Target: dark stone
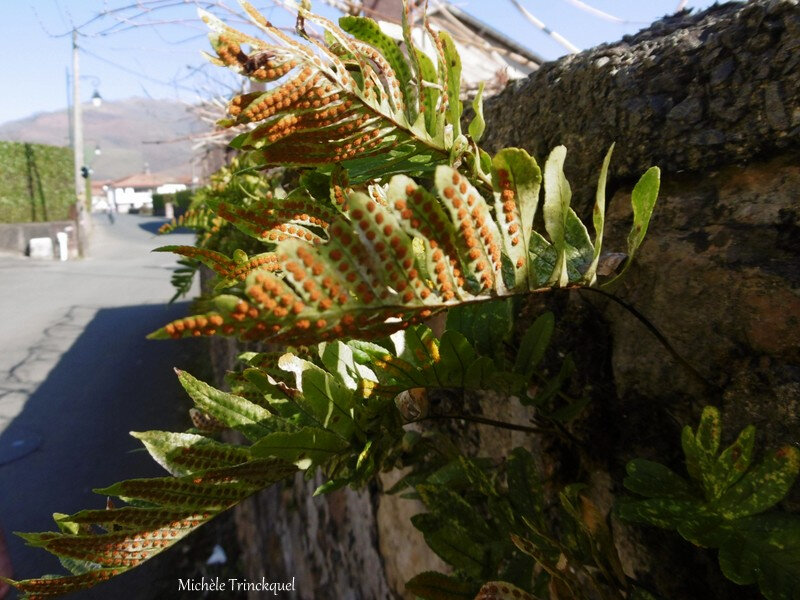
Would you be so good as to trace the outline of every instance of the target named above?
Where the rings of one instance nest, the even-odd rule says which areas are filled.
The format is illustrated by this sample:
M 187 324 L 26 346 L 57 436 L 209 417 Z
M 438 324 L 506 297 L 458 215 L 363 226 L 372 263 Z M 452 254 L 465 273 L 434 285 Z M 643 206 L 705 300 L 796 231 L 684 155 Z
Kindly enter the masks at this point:
M 702 101 L 696 97 L 690 97 L 682 101 L 671 109 L 667 115 L 667 118 L 673 120 L 686 124 L 694 124 L 701 120 L 703 111 Z
M 726 81 L 734 71 L 735 67 L 735 62 L 733 58 L 727 58 L 711 70 L 710 85 L 718 85 Z

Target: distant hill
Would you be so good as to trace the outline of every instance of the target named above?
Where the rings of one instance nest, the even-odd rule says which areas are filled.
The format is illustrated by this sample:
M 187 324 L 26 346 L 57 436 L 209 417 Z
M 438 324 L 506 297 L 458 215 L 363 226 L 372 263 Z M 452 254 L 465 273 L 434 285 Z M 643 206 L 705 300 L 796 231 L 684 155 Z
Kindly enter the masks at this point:
M 123 101 L 105 102 L 98 109 L 87 103 L 83 105 L 84 136 L 86 153 L 90 153 L 98 144 L 102 154 L 93 157 L 92 164 L 94 180 L 115 179 L 143 172 L 146 163 L 152 172 L 187 177 L 191 177 L 192 143 L 186 136 L 207 130 L 208 126 L 191 113 L 188 105 L 172 101 L 136 98 Z M 0 140 L 33 142 L 61 146 L 69 146 L 69 119 L 66 111 L 37 114 L 25 119 L 0 124 Z M 145 143 L 157 141 L 170 143 Z

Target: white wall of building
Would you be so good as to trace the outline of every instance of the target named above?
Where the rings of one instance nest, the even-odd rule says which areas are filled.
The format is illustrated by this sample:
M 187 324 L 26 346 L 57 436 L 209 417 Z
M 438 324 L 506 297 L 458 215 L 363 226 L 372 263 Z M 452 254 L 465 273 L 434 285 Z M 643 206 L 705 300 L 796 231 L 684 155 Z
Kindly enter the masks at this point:
M 152 188 L 135 188 L 131 187 L 119 188 L 113 188 L 112 193 L 112 198 L 119 212 L 126 213 L 133 209 L 140 210 L 144 208 L 152 208 L 152 199 L 153 193 L 164 194 L 168 194 L 186 190 L 187 186 L 185 184 L 169 183 L 157 187 L 154 191 Z

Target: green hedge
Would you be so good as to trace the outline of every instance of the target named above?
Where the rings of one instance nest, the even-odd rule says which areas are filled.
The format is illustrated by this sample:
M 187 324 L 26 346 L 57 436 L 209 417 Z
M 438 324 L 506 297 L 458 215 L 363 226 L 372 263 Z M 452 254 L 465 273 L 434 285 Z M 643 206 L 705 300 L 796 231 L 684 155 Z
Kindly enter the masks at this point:
M 73 155 L 70 148 L 18 142 L 0 142 L 0 222 L 5 223 L 68 220 L 70 208 L 75 202 Z
M 185 213 L 188 209 L 194 195 L 194 190 L 184 190 L 169 194 L 160 194 L 154 193 L 152 196 L 152 202 L 154 214 L 163 216 L 166 202 L 169 202 L 173 204 L 175 211 L 175 216 Z

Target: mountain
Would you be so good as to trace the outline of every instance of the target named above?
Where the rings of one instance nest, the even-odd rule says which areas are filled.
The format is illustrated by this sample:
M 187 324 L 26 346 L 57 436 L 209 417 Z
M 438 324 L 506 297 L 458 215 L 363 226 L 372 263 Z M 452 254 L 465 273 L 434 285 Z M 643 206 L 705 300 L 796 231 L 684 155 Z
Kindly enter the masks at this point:
M 135 98 L 121 101 L 107 102 L 96 108 L 89 103 L 83 104 L 84 143 L 87 156 L 91 161 L 94 180 L 117 179 L 144 171 L 146 164 L 152 172 L 185 177 L 192 177 L 192 141 L 187 137 L 207 130 L 209 126 L 192 113 L 190 106 L 175 101 Z M 69 146 L 69 117 L 67 111 L 34 114 L 30 117 L 0 125 L 0 140 L 29 142 L 63 146 Z M 99 145 L 102 154 L 93 156 L 92 151 Z

